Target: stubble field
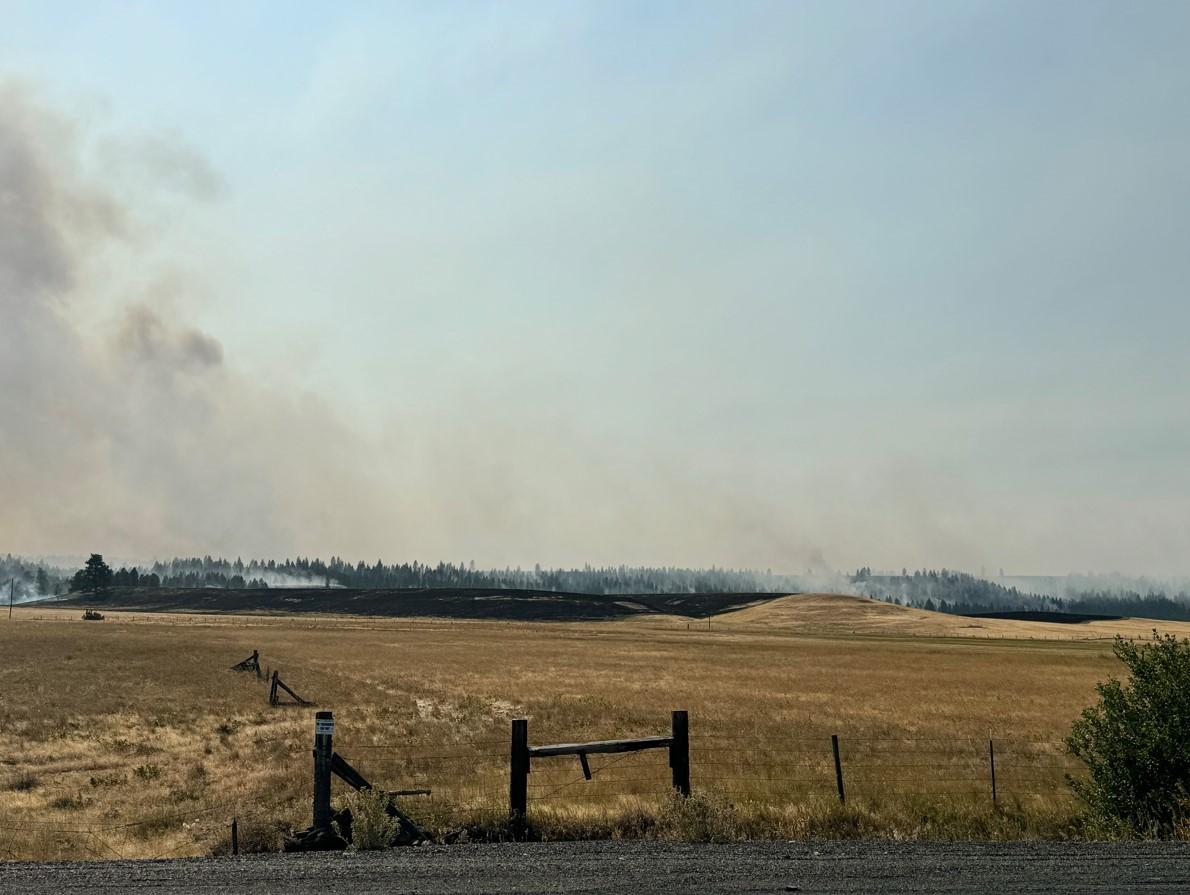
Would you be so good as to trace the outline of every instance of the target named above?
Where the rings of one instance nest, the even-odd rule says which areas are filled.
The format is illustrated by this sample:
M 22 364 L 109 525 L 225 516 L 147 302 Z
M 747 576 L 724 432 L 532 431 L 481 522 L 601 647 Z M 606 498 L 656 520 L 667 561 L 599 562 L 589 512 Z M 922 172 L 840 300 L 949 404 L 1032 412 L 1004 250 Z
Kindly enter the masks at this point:
M 587 782 L 574 758 L 535 760 L 530 778 L 530 818 L 535 834 L 546 838 L 640 836 L 679 838 L 882 836 L 905 838 L 1076 836 L 1083 832 L 1062 778 L 1074 768 L 1059 744 L 1080 710 L 1094 699 L 1094 683 L 1118 671 L 1107 641 L 982 639 L 851 633 L 843 618 L 838 633 L 749 624 L 677 622 L 520 623 L 344 618 L 110 614 L 104 622 L 83 622 L 75 611 L 19 608 L 13 621 L 0 623 L 0 857 L 28 859 L 197 855 L 226 850 L 230 821 L 238 816 L 244 848 L 275 849 L 283 831 L 310 824 L 312 708 L 268 706 L 266 683 L 228 668 L 253 651 L 301 695 L 336 714 L 336 749 L 376 784 L 389 790 L 429 787 L 433 794 L 405 799 L 404 808 L 441 838 L 499 836 L 506 807 L 509 720 L 528 717 L 531 744 L 667 733 L 671 708 L 690 711 L 693 802 L 678 806 L 669 797 L 665 751 L 591 757 L 594 780 Z M 839 735 L 847 801 L 838 802 L 830 735 Z M 988 739 L 995 740 L 998 802 L 991 799 Z

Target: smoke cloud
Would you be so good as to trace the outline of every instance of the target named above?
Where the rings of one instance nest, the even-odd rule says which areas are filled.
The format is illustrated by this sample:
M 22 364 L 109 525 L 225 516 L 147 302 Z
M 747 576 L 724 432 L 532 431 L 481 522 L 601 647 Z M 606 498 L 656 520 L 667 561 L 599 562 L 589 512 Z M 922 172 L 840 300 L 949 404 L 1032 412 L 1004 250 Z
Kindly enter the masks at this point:
M 114 339 L 114 348 L 119 355 L 135 363 L 157 366 L 167 371 L 199 369 L 221 365 L 223 358 L 222 344 L 212 336 L 195 328 L 172 326 L 150 307 L 139 304 L 128 307 Z
M 192 210 L 219 209 L 235 192 L 209 164 L 174 135 L 112 139 L 49 109 L 25 84 L 0 84 L 0 549 L 33 555 L 89 553 L 149 560 L 174 555 L 303 555 L 466 562 L 484 565 L 717 565 L 813 574 L 823 589 L 842 589 L 832 569 L 842 565 L 992 567 L 1031 571 L 1072 564 L 1116 543 L 1119 500 L 1101 497 L 1024 506 L 1020 491 L 1030 485 L 995 480 L 993 456 L 977 477 L 928 454 L 936 413 L 971 435 L 972 445 L 995 445 L 984 419 L 925 409 L 913 417 L 895 410 L 869 417 L 830 397 L 829 379 L 846 382 L 846 370 L 728 369 L 718 356 L 719 324 L 706 322 L 734 284 L 716 286 L 714 301 L 684 303 L 700 272 L 667 270 L 664 277 L 630 252 L 637 292 L 600 313 L 576 317 L 526 304 L 520 311 L 546 321 L 528 336 L 503 314 L 510 291 L 485 293 L 493 278 L 473 256 L 528 253 L 521 226 L 489 213 L 492 231 L 456 245 L 453 221 L 487 220 L 464 205 L 424 224 L 433 237 L 423 246 L 410 238 L 416 257 L 391 277 L 395 289 L 422 290 L 422 304 L 410 303 L 410 335 L 394 334 L 391 351 L 401 362 L 377 367 L 380 401 L 363 410 L 358 396 L 338 394 L 309 371 L 298 329 L 257 325 L 252 335 L 270 348 L 266 362 L 244 357 L 245 340 L 200 318 L 206 285 L 170 248 L 169 228 Z M 1184 555 L 1184 509 L 1176 484 L 1119 554 L 1143 564 Z M 382 220 L 326 222 L 332 247 L 360 234 L 383 243 Z M 763 403 L 761 380 L 798 382 L 807 397 Z M 488 257 L 537 278 L 540 258 Z M 577 270 L 616 267 L 580 254 L 566 262 Z M 770 320 L 724 310 L 723 327 Z M 448 296 L 481 294 L 483 302 L 437 301 L 439 285 Z M 615 193 L 593 181 L 591 203 Z M 372 326 L 356 305 L 352 326 Z M 704 315 L 684 336 L 682 319 Z M 423 257 L 438 265 L 416 274 Z
M 93 140 L 19 84 L 0 88 L 0 294 L 5 322 L 0 332 L 0 509 L 0 543 L 31 554 L 98 550 L 119 556 L 329 554 L 485 561 L 491 564 L 545 562 L 725 562 L 723 531 L 746 532 L 757 565 L 776 555 L 796 570 L 827 567 L 818 551 L 801 549 L 787 531 L 771 531 L 754 507 L 709 485 L 691 489 L 672 464 L 632 463 L 591 447 L 558 420 L 508 417 L 470 401 L 425 420 L 392 419 L 384 408 L 366 425 L 344 418 L 324 396 L 295 388 L 283 371 L 265 381 L 244 374 L 216 335 L 193 324 L 184 313 L 198 287 L 153 252 L 154 195 L 195 203 L 218 202 L 226 190 L 207 164 L 175 140 Z M 107 280 L 121 263 L 137 268 L 136 287 L 112 296 Z M 89 176 L 91 161 L 108 177 Z
M 29 88 L 8 83 L 0 88 L 0 367 L 0 540 L 26 553 L 97 549 L 128 556 L 210 550 L 264 552 L 295 546 L 298 528 L 321 537 L 343 520 L 335 495 L 348 494 L 355 519 L 374 523 L 363 479 L 373 460 L 362 441 L 347 432 L 320 398 L 255 383 L 226 366 L 221 341 L 183 318 L 189 284 L 176 271 L 162 270 L 138 294 L 110 300 L 105 280 L 116 259 L 146 251 L 144 224 L 138 210 L 97 185 L 86 173 L 87 140 L 70 123 L 40 105 Z M 189 201 L 213 201 L 221 190 L 207 167 L 173 144 L 148 143 L 144 187 L 179 188 Z M 111 160 L 110 146 L 98 156 Z

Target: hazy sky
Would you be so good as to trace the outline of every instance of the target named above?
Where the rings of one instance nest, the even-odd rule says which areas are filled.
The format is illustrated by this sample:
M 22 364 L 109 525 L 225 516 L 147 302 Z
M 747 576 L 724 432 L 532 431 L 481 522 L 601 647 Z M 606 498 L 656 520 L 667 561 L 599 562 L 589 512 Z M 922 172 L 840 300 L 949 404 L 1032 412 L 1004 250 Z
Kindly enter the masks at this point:
M 1190 571 L 1190 3 L 802 3 L 64 3 L 0 2 L 0 551 L 138 556 L 204 552 L 468 560 L 484 565 L 638 562 L 696 565 L 1001 568 L 1020 573 Z

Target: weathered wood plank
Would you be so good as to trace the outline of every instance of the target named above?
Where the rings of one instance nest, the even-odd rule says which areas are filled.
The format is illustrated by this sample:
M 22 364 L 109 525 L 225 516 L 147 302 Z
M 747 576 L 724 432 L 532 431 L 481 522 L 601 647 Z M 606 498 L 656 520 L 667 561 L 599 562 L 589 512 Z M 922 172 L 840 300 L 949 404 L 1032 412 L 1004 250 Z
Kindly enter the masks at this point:
M 670 749 L 670 766 L 672 770 L 672 785 L 675 791 L 684 796 L 691 796 L 689 750 L 689 725 L 688 712 L 684 710 L 674 710 L 672 714 L 672 745 Z
M 316 713 L 314 745 L 314 778 L 313 829 L 331 830 L 332 813 L 331 808 L 331 782 L 333 755 L 333 716 L 331 711 L 321 711 Z
M 336 752 L 331 755 L 330 770 L 355 789 L 360 790 L 373 788 L 371 783 L 351 765 Z
M 519 838 L 524 835 L 527 809 L 527 781 L 531 768 L 528 735 L 527 719 L 513 719 L 511 729 L 510 766 L 510 817 L 514 827 L 514 834 Z
M 657 736 L 633 739 L 600 741 L 581 743 L 559 744 L 529 747 L 529 754 L 534 757 L 541 757 L 565 755 L 620 753 L 658 748 L 669 748 L 673 743 L 673 736 Z

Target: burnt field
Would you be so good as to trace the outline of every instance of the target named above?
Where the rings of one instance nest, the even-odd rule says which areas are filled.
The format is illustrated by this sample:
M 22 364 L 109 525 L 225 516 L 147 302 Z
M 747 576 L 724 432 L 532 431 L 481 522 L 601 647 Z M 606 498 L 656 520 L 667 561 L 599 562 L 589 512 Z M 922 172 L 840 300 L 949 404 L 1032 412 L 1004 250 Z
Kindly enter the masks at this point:
M 52 605 L 103 610 L 109 608 L 148 612 L 277 613 L 341 614 L 386 617 L 433 617 L 482 620 L 561 621 L 611 620 L 659 614 L 700 620 L 785 595 L 770 593 L 627 594 L 602 595 L 531 590 L 460 588 L 361 589 L 313 587 L 307 588 L 239 589 L 199 588 L 113 588 L 98 596 L 79 595 Z
M 1120 621 L 1125 617 L 1118 615 L 1076 613 L 1057 611 L 1011 610 L 989 612 L 964 613 L 964 617 L 978 619 L 1001 619 L 1022 621 L 1043 622 L 1062 624 L 1083 624 L 1099 621 Z

